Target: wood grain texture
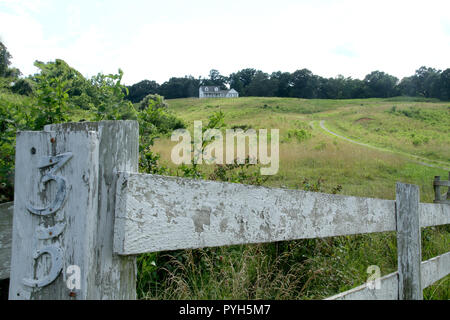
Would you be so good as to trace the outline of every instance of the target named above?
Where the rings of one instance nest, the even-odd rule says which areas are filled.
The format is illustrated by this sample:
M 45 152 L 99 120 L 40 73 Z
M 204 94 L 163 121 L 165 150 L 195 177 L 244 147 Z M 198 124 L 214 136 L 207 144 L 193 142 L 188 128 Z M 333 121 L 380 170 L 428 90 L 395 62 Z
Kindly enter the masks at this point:
M 399 284 L 398 291 L 400 300 L 419 300 L 423 299 L 421 284 L 421 233 L 419 217 L 419 187 L 415 185 L 397 183 L 396 188 L 396 208 L 397 230 L 397 242 L 398 262 Z
M 398 271 L 387 275 L 380 278 L 380 289 L 374 289 L 370 288 L 366 283 L 362 285 L 341 293 L 333 296 L 324 300 L 398 300 Z
M 12 245 L 12 232 L 13 214 L 14 202 L 9 202 L 0 204 L 0 280 L 4 279 L 9 278 L 10 274 L 11 247 Z
M 380 278 L 380 289 L 370 289 L 366 283 L 362 285 L 330 297 L 324 300 L 398 300 L 398 271 L 387 275 Z M 426 288 L 441 279 L 450 274 L 450 252 L 446 253 L 421 263 L 422 270 L 421 275 L 422 288 Z
M 10 299 L 136 299 L 136 254 L 147 252 L 324 237 L 398 230 L 399 271 L 382 278 L 383 287 L 379 290 L 370 289 L 364 285 L 336 296 L 346 299 L 422 299 L 422 289 L 450 273 L 450 252 L 421 263 L 420 242 L 420 228 L 450 223 L 450 206 L 446 204 L 419 204 L 418 186 L 397 184 L 397 201 L 327 194 L 153 175 L 138 174 L 138 124 L 134 121 L 104 121 L 96 123 L 86 122 L 45 126 L 44 132 L 21 132 L 17 135 L 14 215 L 10 213 L 11 204 L 0 206 L 0 277 L 11 274 Z M 37 169 L 38 157 L 59 155 L 70 151 L 74 156 L 57 171 L 67 182 L 67 197 L 58 211 L 37 209 L 30 213 L 30 207 L 43 208 L 51 203 L 62 187 L 53 182 L 42 185 L 41 178 L 51 168 Z M 63 267 L 56 280 L 41 288 L 33 288 L 24 284 L 24 278 L 41 279 L 53 268 L 47 254 L 39 257 L 34 265 L 33 252 L 48 245 L 61 246 L 63 257 Z M 73 297 L 66 285 L 67 275 L 64 270 L 70 265 L 78 265 L 82 272 L 81 287 Z M 39 212 L 52 213 L 47 216 L 39 216 Z M 13 267 L 9 270 L 9 260 Z
M 421 279 L 422 289 L 423 289 L 431 285 L 437 281 L 445 277 L 450 274 L 450 252 L 446 253 L 438 256 L 424 262 L 422 262 L 421 269 Z
M 13 208 L 13 201 L 5 204 L 0 204 L 0 267 L 1 265 L 0 274 L 0 279 L 9 278 L 9 270 L 11 255 L 11 238 L 12 230 Z M 426 227 L 450 224 L 450 206 L 443 204 L 420 203 L 419 206 L 420 219 L 421 227 Z
M 229 183 L 152 175 L 121 173 L 118 181 L 114 246 L 115 252 L 124 255 L 170 250 L 215 246 L 334 236 L 364 233 L 391 231 L 396 230 L 395 210 L 395 201 L 326 194 L 284 189 L 271 188 Z M 419 204 L 423 226 L 429 226 L 450 223 L 450 206 L 441 204 Z
M 421 203 L 419 205 L 419 220 L 421 228 L 425 227 L 436 226 L 441 225 L 450 224 L 450 205 L 448 204 Z
M 270 188 L 212 181 L 205 181 L 154 175 L 123 173 L 118 180 L 114 245 L 117 253 L 126 255 L 157 251 L 251 243 L 257 243 L 296 239 L 324 237 L 395 230 L 394 201 L 317 193 L 294 190 Z
M 116 185 L 117 171 L 138 172 L 139 128 L 137 121 L 102 121 L 95 122 L 70 123 L 46 126 L 45 130 L 62 132 L 85 131 L 96 131 L 99 136 L 99 170 L 98 193 L 98 211 L 95 216 L 96 220 L 93 243 L 94 260 L 92 262 L 95 272 L 89 282 L 89 289 L 87 299 L 136 299 L 136 277 L 137 269 L 135 256 L 120 256 L 113 253 L 113 241 L 115 217 Z
M 72 299 L 69 295 L 70 291 L 66 284 L 66 275 L 65 271 L 69 265 L 78 265 L 82 271 L 81 287 L 74 299 L 87 299 L 89 290 L 88 285 L 90 276 L 95 275 L 92 262 L 95 257 L 92 251 L 93 237 L 94 233 L 92 227 L 96 216 L 98 200 L 97 196 L 98 172 L 98 136 L 97 132 L 79 131 L 72 132 L 18 132 L 16 140 L 15 185 L 15 194 L 13 224 L 13 232 L 9 299 Z M 60 210 L 48 216 L 40 216 L 33 214 L 27 209 L 28 205 L 35 207 L 44 207 L 53 202 L 57 193 L 56 183 L 52 182 L 42 185 L 40 180 L 51 168 L 38 169 L 38 165 L 43 157 L 51 156 L 72 151 L 73 157 L 58 170 L 55 174 L 66 179 L 67 194 Z M 40 288 L 31 287 L 25 284 L 24 279 L 44 279 L 49 273 L 53 264 L 48 254 L 44 254 L 34 262 L 33 254 L 49 245 L 62 249 L 62 270 L 57 273 L 57 278 L 48 285 Z M 64 224 L 65 228 L 59 236 L 48 239 L 40 239 L 37 231 L 57 224 Z M 34 147 L 35 153 L 30 152 Z

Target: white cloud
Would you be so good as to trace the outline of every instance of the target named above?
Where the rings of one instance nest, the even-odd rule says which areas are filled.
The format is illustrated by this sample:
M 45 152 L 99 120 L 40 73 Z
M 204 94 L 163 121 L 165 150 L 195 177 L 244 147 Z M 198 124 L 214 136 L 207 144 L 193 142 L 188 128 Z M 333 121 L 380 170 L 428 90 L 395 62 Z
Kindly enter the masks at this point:
M 149 3 L 145 2 L 125 5 L 120 2 L 110 2 L 105 6 L 78 2 L 65 5 L 65 10 L 60 12 L 65 23 L 61 30 L 43 17 L 40 10 L 44 6 L 50 7 L 56 2 L 28 2 L 31 6 L 20 6 L 13 0 L 0 2 L 7 9 L 0 13 L 0 34 L 14 58 L 12 62 L 25 73 L 33 72 L 32 62 L 37 59 L 46 61 L 61 58 L 86 75 L 92 75 L 98 72 L 116 72 L 119 67 L 125 71 L 124 81 L 129 84 L 148 78 L 162 82 L 173 76 L 183 76 L 189 74 L 206 76 L 211 68 L 215 68 L 225 75 L 246 67 L 253 67 L 268 72 L 280 70 L 292 72 L 301 68 L 307 68 L 322 76 L 335 76 L 339 74 L 362 78 L 366 74 L 376 69 L 388 72 L 400 78 L 412 74 L 418 67 L 425 65 L 442 69 L 449 67 L 450 45 L 449 19 L 450 5 L 447 1 L 389 1 L 381 0 L 369 3 L 365 1 L 284 1 L 272 2 L 228 1 L 219 6 L 209 1 Z

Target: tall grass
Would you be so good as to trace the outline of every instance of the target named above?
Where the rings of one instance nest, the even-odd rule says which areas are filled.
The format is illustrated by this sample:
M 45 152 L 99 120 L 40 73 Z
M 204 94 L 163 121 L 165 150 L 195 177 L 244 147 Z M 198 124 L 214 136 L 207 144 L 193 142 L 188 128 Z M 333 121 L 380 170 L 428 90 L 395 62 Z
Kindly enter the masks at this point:
M 449 174 L 441 169 L 425 167 L 397 154 L 383 152 L 339 140 L 309 125 L 312 120 L 326 119 L 335 129 L 344 131 L 350 136 L 380 146 L 399 149 L 414 154 L 429 154 L 437 160 L 446 161 L 450 143 L 447 129 L 450 118 L 444 103 L 423 101 L 375 99 L 328 101 L 279 98 L 241 98 L 237 99 L 184 99 L 168 100 L 169 107 L 192 128 L 192 120 L 205 120 L 214 111 L 223 110 L 228 127 L 280 129 L 280 169 L 277 175 L 269 177 L 264 185 L 326 192 L 331 193 L 336 191 L 342 194 L 387 199 L 395 199 L 395 181 L 420 185 L 421 202 L 431 202 L 434 198 L 432 186 L 433 177 L 437 175 L 445 177 Z M 368 278 L 367 269 L 371 264 L 379 266 L 383 275 L 393 272 L 397 269 L 396 233 L 382 233 L 248 245 L 154 253 L 139 256 L 138 291 L 139 297 L 146 299 L 321 299 L 352 288 L 365 282 Z M 422 232 L 422 255 L 425 260 L 448 251 L 450 247 L 450 226 L 425 228 Z M 428 124 L 426 119 L 415 119 L 391 113 L 393 101 L 400 109 L 415 106 L 429 110 L 424 114 L 438 112 L 443 121 L 433 125 Z M 399 131 L 414 132 L 418 135 L 434 134 L 439 143 L 431 142 L 417 146 L 405 145 L 405 140 L 397 140 L 398 134 L 384 130 L 395 126 Z M 450 299 L 450 277 L 448 276 L 424 291 L 424 299 Z M 156 141 L 153 151 L 161 153 L 162 162 L 174 171 L 176 167 L 170 162 L 170 154 L 174 143 L 164 137 Z M 204 165 L 200 168 L 205 172 L 212 172 L 214 167 Z M 369 121 L 354 122 L 362 118 L 376 118 L 377 123 Z M 300 140 L 296 138 L 296 131 L 303 130 Z
M 321 239 L 313 239 L 263 244 L 246 245 L 157 253 L 140 257 L 140 269 L 138 275 L 138 293 L 140 298 L 149 299 L 322 299 L 357 286 L 365 282 L 368 278 L 367 269 L 371 264 L 379 266 L 383 275 L 396 271 L 397 266 L 396 237 L 395 233 L 346 236 Z M 424 259 L 430 258 L 448 250 L 450 244 L 448 238 L 449 229 L 439 230 L 446 227 L 424 229 L 422 237 Z M 424 298 L 429 299 L 450 299 L 450 277 L 446 277 L 424 291 Z M 142 265 L 142 261 L 151 261 L 150 267 Z

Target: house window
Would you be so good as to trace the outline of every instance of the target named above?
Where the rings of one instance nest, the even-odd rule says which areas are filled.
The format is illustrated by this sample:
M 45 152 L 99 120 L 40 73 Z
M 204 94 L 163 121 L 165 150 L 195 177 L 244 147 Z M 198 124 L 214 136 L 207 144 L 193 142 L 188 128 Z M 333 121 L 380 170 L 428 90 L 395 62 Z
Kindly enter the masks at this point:
M 205 87 L 205 91 L 208 91 L 208 89 L 209 88 Z
M 218 87 L 215 87 L 215 91 L 217 92 L 218 91 Z

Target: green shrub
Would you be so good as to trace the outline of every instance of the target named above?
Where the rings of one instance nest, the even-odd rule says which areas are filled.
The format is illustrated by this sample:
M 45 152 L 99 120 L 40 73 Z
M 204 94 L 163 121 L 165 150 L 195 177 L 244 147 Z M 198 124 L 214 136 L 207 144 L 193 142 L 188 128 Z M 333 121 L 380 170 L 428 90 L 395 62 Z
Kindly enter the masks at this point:
M 288 138 L 294 138 L 299 142 L 301 142 L 310 138 L 311 137 L 311 133 L 310 133 L 304 129 L 296 129 L 292 130 L 289 130 L 288 133 Z
M 137 119 L 140 126 L 140 170 L 149 173 L 164 173 L 168 170 L 159 164 L 159 155 L 152 153 L 151 148 L 154 138 L 162 134 L 167 134 L 176 129 L 186 127 L 182 121 L 166 110 L 163 98 L 159 96 L 149 97 L 141 103 L 146 103 L 146 107 L 140 111 L 136 110 L 130 101 L 124 99 L 128 91 L 121 83 L 123 73 L 119 68 L 119 73 L 106 75 L 99 74 L 87 80 L 77 71 L 69 66 L 62 59 L 54 62 L 44 63 L 36 61 L 35 65 L 40 69 L 38 73 L 19 83 L 29 83 L 34 91 L 28 96 L 29 91 L 17 88 L 17 93 L 13 93 L 8 89 L 0 89 L 0 202 L 13 201 L 13 188 L 15 141 L 16 130 L 41 130 L 45 124 L 80 121 L 82 114 L 87 121 Z M 0 81 L 11 81 L 0 77 Z

